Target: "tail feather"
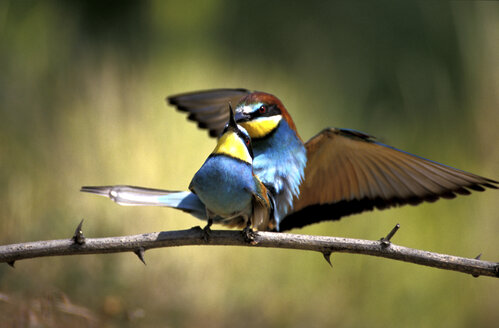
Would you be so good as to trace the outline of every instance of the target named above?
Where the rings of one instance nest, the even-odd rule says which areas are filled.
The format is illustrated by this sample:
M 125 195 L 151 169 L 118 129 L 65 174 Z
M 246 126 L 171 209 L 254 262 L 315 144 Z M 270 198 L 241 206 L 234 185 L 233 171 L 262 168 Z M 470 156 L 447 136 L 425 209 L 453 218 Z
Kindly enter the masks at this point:
M 204 205 L 194 193 L 187 191 L 171 191 L 123 185 L 115 186 L 85 186 L 79 191 L 91 193 L 106 197 L 120 205 L 129 206 L 161 206 L 175 208 L 189 213 L 199 219 L 206 220 L 206 211 Z

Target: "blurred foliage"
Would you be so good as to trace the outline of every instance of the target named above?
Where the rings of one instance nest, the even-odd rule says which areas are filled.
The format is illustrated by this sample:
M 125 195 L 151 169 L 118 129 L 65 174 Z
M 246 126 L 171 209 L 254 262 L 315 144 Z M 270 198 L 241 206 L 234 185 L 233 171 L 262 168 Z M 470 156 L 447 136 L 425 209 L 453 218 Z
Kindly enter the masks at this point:
M 83 216 L 85 235 L 94 237 L 188 228 L 201 222 L 170 209 L 120 207 L 106 200 L 77 192 L 82 185 L 130 184 L 171 189 L 184 189 L 215 143 L 164 103 L 165 95 L 213 87 L 243 87 L 271 92 L 283 99 L 305 140 L 327 126 L 353 128 L 370 133 L 399 148 L 495 179 L 499 178 L 499 92 L 499 4 L 495 2 L 338 1 L 321 3 L 250 1 L 12 1 L 0 0 L 0 240 L 2 244 L 44 239 L 69 238 Z M 8 325 L 62 327 L 70 320 L 78 326 L 210 327 L 237 326 L 330 326 L 359 327 L 493 326 L 499 319 L 496 302 L 499 289 L 497 281 L 364 256 L 333 255 L 333 271 L 318 254 L 288 251 L 221 247 L 188 247 L 147 251 L 145 267 L 131 254 L 49 258 L 20 261 L 14 270 L 5 265 L 0 267 L 0 319 Z M 483 253 L 484 260 L 498 260 L 498 192 L 491 191 L 454 200 L 359 215 L 333 223 L 322 223 L 295 232 L 374 239 L 384 236 L 398 221 L 403 226 L 393 242 L 411 247 L 470 257 Z M 60 312 L 65 306 L 74 306 L 76 313 Z

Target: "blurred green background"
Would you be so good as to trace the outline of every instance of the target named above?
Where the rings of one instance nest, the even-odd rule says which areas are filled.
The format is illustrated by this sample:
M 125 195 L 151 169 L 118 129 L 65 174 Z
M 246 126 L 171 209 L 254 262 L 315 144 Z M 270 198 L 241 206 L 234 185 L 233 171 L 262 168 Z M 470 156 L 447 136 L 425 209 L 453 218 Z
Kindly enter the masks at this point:
M 491 178 L 499 179 L 499 2 L 366 1 L 344 2 L 192 1 L 0 1 L 0 244 L 70 237 L 79 221 L 85 217 L 84 232 L 88 238 L 190 228 L 200 221 L 171 209 L 121 207 L 105 199 L 78 192 L 81 185 L 127 184 L 170 189 L 184 189 L 214 146 L 213 140 L 164 103 L 165 96 L 179 92 L 218 87 L 244 87 L 273 93 L 283 100 L 305 141 L 327 125 L 365 131 L 398 148 Z M 16 262 L 16 269 L 0 265 L 0 322 L 6 325 L 57 327 L 72 326 L 215 327 L 314 327 L 325 326 L 362 327 L 494 326 L 499 320 L 497 301 L 498 281 L 365 256 L 334 254 L 332 271 L 319 254 L 295 251 L 222 247 L 184 247 L 146 251 L 146 267 L 132 254 L 96 255 L 36 259 Z M 358 215 L 292 232 L 378 240 L 398 222 L 403 226 L 393 241 L 404 246 L 468 257 L 483 253 L 483 259 L 499 261 L 499 206 L 497 190 L 453 200 Z

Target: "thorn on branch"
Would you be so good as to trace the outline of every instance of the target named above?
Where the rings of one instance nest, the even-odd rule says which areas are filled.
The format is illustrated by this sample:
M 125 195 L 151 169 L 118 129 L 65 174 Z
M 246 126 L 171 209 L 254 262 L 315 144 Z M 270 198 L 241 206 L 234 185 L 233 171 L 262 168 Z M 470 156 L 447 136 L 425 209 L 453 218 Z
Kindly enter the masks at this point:
M 15 268 L 14 263 L 15 265 L 15 261 L 13 260 L 14 261 L 10 261 L 6 263 L 13 268 Z
M 144 265 L 146 265 L 145 258 L 144 260 L 145 249 L 142 247 L 140 247 L 140 248 L 134 251 L 134 252 L 140 260 L 141 261 L 142 261 Z
M 382 246 L 386 247 L 390 246 L 391 242 L 391 239 L 399 229 L 400 228 L 400 224 L 397 223 L 393 229 L 387 234 L 387 236 L 380 239 Z
M 480 260 L 480 259 L 482 255 L 482 253 L 478 254 L 474 259 L 479 260 Z M 479 276 L 479 274 L 473 274 L 471 275 L 475 278 L 478 278 Z
M 331 256 L 332 252 L 328 251 L 323 251 L 322 253 L 324 258 L 328 264 L 329 264 L 331 268 L 333 267 L 331 261 Z
M 72 239 L 73 240 L 75 244 L 82 245 L 85 243 L 85 238 L 83 234 L 82 227 L 82 225 L 84 220 L 83 218 L 77 227 L 73 236 Z

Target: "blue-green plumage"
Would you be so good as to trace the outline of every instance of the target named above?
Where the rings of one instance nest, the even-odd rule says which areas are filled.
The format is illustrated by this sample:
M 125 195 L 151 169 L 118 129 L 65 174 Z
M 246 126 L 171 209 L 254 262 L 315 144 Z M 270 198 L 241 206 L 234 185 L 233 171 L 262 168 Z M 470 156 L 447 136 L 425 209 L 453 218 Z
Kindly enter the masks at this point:
M 194 176 L 189 186 L 190 190 L 197 195 L 205 206 L 209 226 L 213 219 L 232 225 L 252 225 L 259 229 L 267 229 L 271 223 L 272 206 L 266 188 L 254 174 L 252 164 L 253 156 L 250 138 L 246 130 L 236 124 L 232 109 L 230 109 L 230 119 L 213 152 Z
M 223 217 L 231 217 L 235 215 L 242 214 L 250 218 L 252 210 L 252 194 L 256 191 L 255 182 L 252 173 L 252 168 L 250 164 L 226 155 L 211 155 L 194 176 L 190 184 L 189 189 L 195 193 L 206 206 L 209 211 Z
M 253 169 L 255 173 L 266 186 L 271 189 L 276 200 L 276 206 L 274 215 L 278 231 L 281 218 L 285 217 L 292 208 L 293 197 L 298 197 L 299 193 L 299 187 L 303 179 L 305 169 L 307 160 L 305 147 L 294 131 L 290 127 L 286 121 L 282 120 L 274 132 L 264 138 L 253 139 L 252 144 L 254 156 L 253 165 Z

